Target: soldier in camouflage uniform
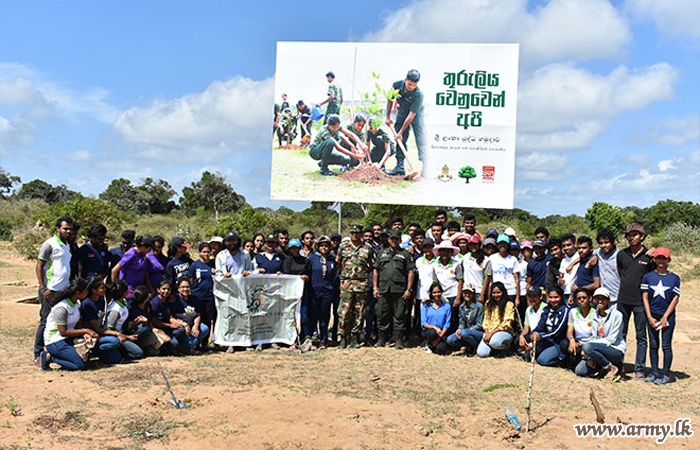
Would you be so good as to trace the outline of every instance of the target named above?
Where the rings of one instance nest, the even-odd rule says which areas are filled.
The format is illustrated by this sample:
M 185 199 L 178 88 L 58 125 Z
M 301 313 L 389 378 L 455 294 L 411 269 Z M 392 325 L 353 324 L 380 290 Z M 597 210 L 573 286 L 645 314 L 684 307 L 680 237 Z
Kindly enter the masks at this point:
M 353 122 L 349 123 L 344 127 L 340 127 L 341 146 L 351 151 L 358 153 L 363 153 L 369 160 L 369 148 L 365 141 L 367 140 L 365 128 L 367 119 L 361 114 L 357 114 L 354 118 Z M 359 159 L 353 158 L 350 165 L 354 166 L 359 164 Z M 345 170 L 350 169 L 346 165 Z
M 328 164 L 336 164 L 344 166 L 349 165 L 355 165 L 365 157 L 363 153 L 350 144 L 351 150 L 342 147 L 339 142 L 341 138 L 339 135 L 340 123 L 340 119 L 338 115 L 333 115 L 328 118 L 328 123 L 322 127 L 316 135 L 310 147 L 309 155 L 315 160 L 319 160 L 320 171 L 321 175 L 333 176 L 338 174 L 328 168 Z
M 374 258 L 374 250 L 370 245 L 362 241 L 362 225 L 355 224 L 350 226 L 350 241 L 341 245 L 338 258 L 338 265 L 340 272 L 340 292 L 339 323 L 342 334 L 341 341 L 341 346 L 346 348 L 349 340 L 352 347 L 356 348 L 360 346 L 359 337 L 367 310 L 368 304 L 367 299 L 369 287 L 369 277 L 373 270 Z
M 320 107 L 328 102 L 324 120 L 324 125 L 326 124 L 330 115 L 335 114 L 340 114 L 340 108 L 343 102 L 343 96 L 342 89 L 334 83 L 335 79 L 335 74 L 331 71 L 326 74 L 326 77 L 329 84 L 327 94 L 328 98 L 315 106 Z

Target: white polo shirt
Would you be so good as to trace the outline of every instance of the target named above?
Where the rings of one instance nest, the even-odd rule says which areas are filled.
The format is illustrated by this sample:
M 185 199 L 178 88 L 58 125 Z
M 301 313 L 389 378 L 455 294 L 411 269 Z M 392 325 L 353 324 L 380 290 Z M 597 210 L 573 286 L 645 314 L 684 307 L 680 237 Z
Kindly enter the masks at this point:
M 44 280 L 47 288 L 52 291 L 60 291 L 67 288 L 70 282 L 70 268 L 71 254 L 69 244 L 61 241 L 56 234 L 43 243 L 39 251 L 38 258 L 46 263 L 44 266 Z

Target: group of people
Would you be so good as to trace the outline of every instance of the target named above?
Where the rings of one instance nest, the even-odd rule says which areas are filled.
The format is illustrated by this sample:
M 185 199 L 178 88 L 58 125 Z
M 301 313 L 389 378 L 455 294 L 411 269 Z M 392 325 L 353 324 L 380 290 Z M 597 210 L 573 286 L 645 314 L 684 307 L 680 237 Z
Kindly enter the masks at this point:
M 67 369 L 86 369 L 86 358 L 77 348 L 89 344 L 93 354 L 109 364 L 151 355 L 195 354 L 212 350 L 209 339 L 216 317 L 213 289 L 215 276 L 246 276 L 252 273 L 297 275 L 304 281 L 298 344 L 305 350 L 329 347 L 393 346 L 400 350 L 409 345 L 424 346 L 426 353 L 489 356 L 521 355 L 542 365 L 566 367 L 581 376 L 598 376 L 613 382 L 621 379 L 630 318 L 634 317 L 636 349 L 633 379 L 661 384 L 669 383 L 676 309 L 680 294 L 680 278 L 667 269 L 672 256 L 667 248 L 647 249 L 643 244 L 647 231 L 639 224 L 631 224 L 624 233 L 629 246 L 619 250 L 614 233 L 605 227 L 597 232 L 597 249 L 588 236 L 550 237 L 547 228 L 537 227 L 534 240 L 519 241 L 514 230 L 478 232 L 474 215 L 465 215 L 462 224 L 449 220 L 446 210 L 436 210 L 434 222 L 424 229 L 417 223 L 404 224 L 399 216 L 387 224 L 350 225 L 349 236 L 318 236 L 309 229 L 293 240 L 283 228 L 243 240 L 234 230 L 199 244 L 197 261 L 189 257 L 190 245 L 181 237 L 172 238 L 164 255 L 164 238 L 123 230 L 120 246 L 110 249 L 105 245 L 106 228 L 101 225 L 92 226 L 82 247 L 76 244 L 79 226 L 69 216 L 57 220 L 55 234 L 42 245 L 36 267 L 42 309 L 34 350 L 35 362 L 48 370 L 52 361 Z M 663 364 L 659 370 L 659 347 L 663 348 Z M 647 350 L 651 366 L 646 372 Z
M 328 83 L 327 98 L 314 106 L 318 108 L 327 105 L 323 120 L 323 125 L 311 140 L 313 117 L 311 108 L 302 100 L 297 101 L 295 111 L 290 107 L 286 94 L 282 94 L 282 104 L 275 104 L 273 129 L 276 134 L 280 146 L 293 143 L 297 135 L 301 134 L 301 146 L 309 148 L 309 156 L 318 162 L 321 176 L 335 176 L 339 174 L 328 167 L 336 164 L 344 172 L 364 161 L 375 164 L 384 172 L 388 157 L 395 156 L 396 162 L 394 167 L 388 174 L 394 176 L 402 176 L 406 174 L 404 164 L 406 158 L 405 147 L 401 148 L 408 140 L 411 128 L 415 136 L 419 159 L 423 161 L 425 134 L 423 124 L 423 93 L 418 86 L 421 74 L 416 70 L 409 70 L 404 80 L 399 80 L 392 84 L 392 92 L 395 92 L 387 102 L 384 120 L 361 113 L 355 114 L 347 124 L 342 124 L 340 114 L 343 97 L 342 90 L 335 80 L 334 72 L 325 73 Z M 395 122 L 391 117 L 395 112 Z

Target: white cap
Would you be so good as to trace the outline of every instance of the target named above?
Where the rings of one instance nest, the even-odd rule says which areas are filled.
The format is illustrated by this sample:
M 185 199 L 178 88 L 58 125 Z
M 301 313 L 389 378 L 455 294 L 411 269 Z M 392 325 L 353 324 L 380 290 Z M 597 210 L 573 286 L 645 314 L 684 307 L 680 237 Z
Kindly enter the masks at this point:
M 608 289 L 604 287 L 600 287 L 596 289 L 593 295 L 594 298 L 598 296 L 603 296 L 608 298 L 609 300 L 610 298 L 610 293 Z
M 516 236 L 515 230 L 511 227 L 509 227 L 505 229 L 504 234 L 508 236 Z
M 219 236 L 212 236 L 209 241 L 210 242 L 214 242 L 223 243 L 223 238 Z

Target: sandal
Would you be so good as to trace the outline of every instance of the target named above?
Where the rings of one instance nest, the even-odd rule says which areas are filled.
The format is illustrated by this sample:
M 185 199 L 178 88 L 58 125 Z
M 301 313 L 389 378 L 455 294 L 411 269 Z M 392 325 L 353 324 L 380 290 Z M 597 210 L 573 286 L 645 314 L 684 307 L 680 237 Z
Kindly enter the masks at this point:
M 609 375 L 603 378 L 603 381 L 611 383 L 616 383 L 621 379 L 621 375 L 619 373 L 614 375 Z

